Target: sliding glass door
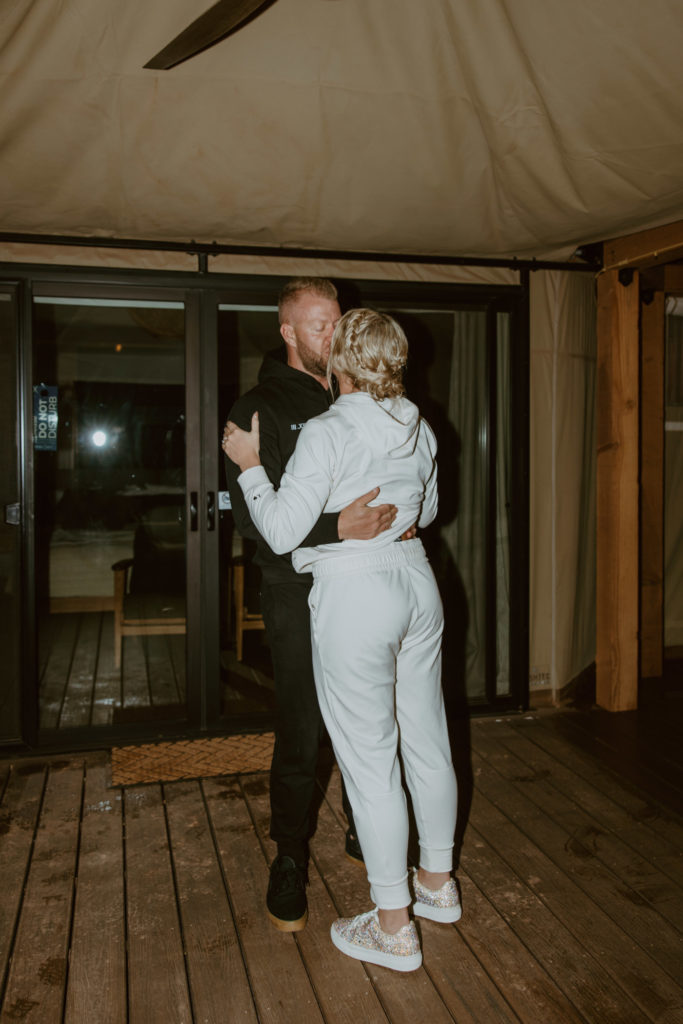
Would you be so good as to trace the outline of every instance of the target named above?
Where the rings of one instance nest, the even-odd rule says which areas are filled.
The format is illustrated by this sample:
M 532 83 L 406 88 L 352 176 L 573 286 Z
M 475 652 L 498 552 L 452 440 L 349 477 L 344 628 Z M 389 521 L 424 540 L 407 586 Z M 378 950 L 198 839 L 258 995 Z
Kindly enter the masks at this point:
M 0 288 L 0 337 L 2 344 L 4 520 L 0 570 L 4 657 L 15 682 L 4 691 L 2 743 L 21 735 L 33 743 L 69 748 L 94 742 L 270 728 L 274 709 L 273 671 L 259 606 L 259 574 L 252 562 L 253 548 L 234 528 L 220 445 L 221 428 L 235 399 L 256 384 L 265 353 L 281 345 L 276 305 L 282 278 L 172 275 L 148 277 L 42 272 Z M 492 709 L 524 705 L 527 679 L 528 373 L 523 289 L 474 289 L 348 280 L 342 290 L 342 307 L 368 305 L 389 311 L 402 322 L 410 343 L 406 390 L 435 430 L 439 444 L 440 514 L 423 536 L 439 582 L 446 612 L 444 685 L 451 708 Z
M 421 534 L 438 578 L 445 609 L 444 686 L 451 709 L 521 706 L 525 701 L 526 613 L 511 601 L 511 593 L 526 594 L 525 543 L 514 558 L 511 545 L 513 526 L 526 522 L 524 421 L 513 424 L 513 404 L 524 405 L 525 358 L 513 358 L 517 309 L 515 301 L 471 303 L 411 304 L 384 296 L 378 283 L 364 282 L 365 293 L 354 302 L 384 308 L 402 323 L 409 341 L 410 353 L 406 379 L 407 391 L 435 431 L 438 442 L 440 512 L 436 522 Z M 223 626 L 221 650 L 223 709 L 230 716 L 269 712 L 273 705 L 272 668 L 259 614 L 258 571 L 251 565 L 252 545 L 240 537 L 232 521 L 228 496 L 224 494 L 221 516 L 222 618 Z M 235 399 L 255 385 L 265 353 L 281 344 L 275 302 L 249 303 L 237 297 L 218 306 L 218 379 L 221 424 Z
M 439 512 L 436 522 L 422 534 L 440 586 L 445 614 L 444 649 L 444 688 L 451 707 L 494 706 L 519 700 L 513 690 L 511 658 L 511 518 L 513 502 L 513 463 L 511 402 L 512 382 L 511 349 L 511 313 L 498 310 L 493 302 L 479 308 L 451 309 L 389 308 L 405 328 L 410 347 L 406 389 L 436 433 L 439 449 Z
M 35 602 L 37 617 L 38 687 L 38 722 L 40 732 L 185 719 L 187 699 L 186 677 L 187 497 L 186 468 L 186 337 L 184 302 L 152 299 L 37 295 L 33 303 L 33 447 L 35 526 Z

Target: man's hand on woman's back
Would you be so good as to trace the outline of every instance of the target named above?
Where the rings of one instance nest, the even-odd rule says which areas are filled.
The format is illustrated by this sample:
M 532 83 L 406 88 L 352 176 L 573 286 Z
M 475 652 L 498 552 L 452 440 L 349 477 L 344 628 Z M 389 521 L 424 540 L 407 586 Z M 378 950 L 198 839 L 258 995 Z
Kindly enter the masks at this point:
M 375 506 L 368 504 L 379 495 L 380 488 L 376 486 L 373 490 L 359 497 L 339 513 L 338 526 L 339 539 L 371 540 L 391 526 L 397 513 L 397 507 L 392 504 L 386 504 Z

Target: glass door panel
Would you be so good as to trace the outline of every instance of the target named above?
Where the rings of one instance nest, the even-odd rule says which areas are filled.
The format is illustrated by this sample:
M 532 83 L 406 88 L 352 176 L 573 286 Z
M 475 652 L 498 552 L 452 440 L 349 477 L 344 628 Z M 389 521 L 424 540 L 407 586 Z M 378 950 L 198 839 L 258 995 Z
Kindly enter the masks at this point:
M 251 564 L 255 545 L 240 536 L 234 525 L 223 473 L 220 508 L 221 648 L 221 712 L 231 719 L 271 714 L 274 708 L 273 677 L 269 648 L 260 616 L 259 569 Z M 222 427 L 235 400 L 257 384 L 259 371 L 265 354 L 280 344 L 277 306 L 222 304 L 218 308 L 218 358 L 219 422 Z
M 33 414 L 34 422 L 36 595 L 39 661 L 39 726 L 45 730 L 184 718 L 186 702 L 185 609 L 186 575 L 185 472 L 185 316 L 183 303 L 103 299 L 40 297 L 34 300 Z
M 438 581 L 444 606 L 444 693 L 452 710 L 470 704 L 490 703 L 510 693 L 509 523 L 510 433 L 509 314 L 494 315 L 486 309 L 462 310 L 404 310 L 388 309 L 401 322 L 409 341 L 409 360 L 406 382 L 408 393 L 436 434 L 439 453 L 439 513 L 436 522 L 421 534 Z
M 0 509 L 2 516 L 0 523 L 0 647 L 3 664 L 3 684 L 0 688 L 0 741 L 17 741 L 20 737 L 21 622 L 22 604 L 21 561 L 22 520 L 20 502 L 19 462 L 20 454 L 19 421 L 17 402 L 17 355 L 18 351 L 16 299 L 13 289 L 0 289 Z
M 409 309 L 385 306 L 402 324 L 409 340 L 410 353 L 406 377 L 407 392 L 435 431 L 439 447 L 439 516 L 434 525 L 420 532 L 441 589 L 446 622 L 444 638 L 444 690 L 451 709 L 490 704 L 511 695 L 510 628 L 510 483 L 512 479 L 510 405 L 510 315 L 486 309 Z M 240 603 L 249 616 L 258 616 L 258 570 L 250 566 L 252 548 L 238 536 L 225 496 L 221 520 L 221 657 L 223 712 L 230 716 L 272 711 L 272 672 L 265 634 L 257 629 L 257 617 L 240 622 Z M 275 308 L 221 305 L 218 312 L 220 421 L 224 422 L 234 399 L 256 384 L 263 356 L 280 342 Z M 235 573 L 244 573 L 245 593 L 236 600 Z

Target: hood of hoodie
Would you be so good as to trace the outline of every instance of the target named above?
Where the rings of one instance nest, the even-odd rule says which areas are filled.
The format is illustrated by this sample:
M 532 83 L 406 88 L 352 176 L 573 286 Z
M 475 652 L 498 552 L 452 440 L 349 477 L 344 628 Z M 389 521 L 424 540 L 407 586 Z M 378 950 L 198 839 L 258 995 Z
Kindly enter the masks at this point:
M 353 392 L 340 396 L 334 403 L 331 410 L 348 424 L 350 429 L 356 430 L 362 434 L 364 442 L 374 453 L 399 459 L 411 456 L 415 450 L 419 433 L 420 415 L 417 406 L 405 397 L 389 398 L 378 401 L 365 392 Z

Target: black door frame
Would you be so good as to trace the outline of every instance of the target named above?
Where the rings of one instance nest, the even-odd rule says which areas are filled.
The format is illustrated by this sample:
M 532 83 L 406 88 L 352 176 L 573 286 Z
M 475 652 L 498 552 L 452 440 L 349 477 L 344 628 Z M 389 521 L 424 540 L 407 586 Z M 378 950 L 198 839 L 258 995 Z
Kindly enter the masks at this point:
M 24 577 L 22 722 L 24 744 L 44 750 L 107 746 L 114 742 L 263 729 L 273 724 L 264 716 L 250 716 L 227 722 L 220 717 L 219 610 L 217 597 L 219 580 L 218 529 L 210 529 L 211 507 L 217 522 L 217 494 L 219 489 L 217 363 L 217 320 L 219 303 L 234 302 L 273 305 L 279 290 L 290 275 L 274 276 L 193 272 L 102 269 L 61 266 L 0 264 L 0 283 L 15 287 L 19 298 L 18 335 L 21 358 L 21 500 L 24 512 Z M 198 492 L 200 529 L 188 533 L 187 721 L 180 723 L 148 723 L 59 730 L 59 735 L 41 736 L 38 729 L 33 520 L 33 448 L 28 444 L 32 431 L 32 307 L 34 295 L 183 301 L 186 320 L 186 452 L 199 451 L 197 460 L 187 459 L 187 502 L 192 491 Z M 491 713 L 528 707 L 529 467 L 529 271 L 521 269 L 519 285 L 459 284 L 373 280 L 339 282 L 362 304 L 396 304 L 448 310 L 470 308 L 510 313 L 513 487 L 510 572 L 516 600 L 511 601 L 510 644 L 512 694 L 498 699 L 489 684 L 486 704 L 470 706 L 473 713 Z

